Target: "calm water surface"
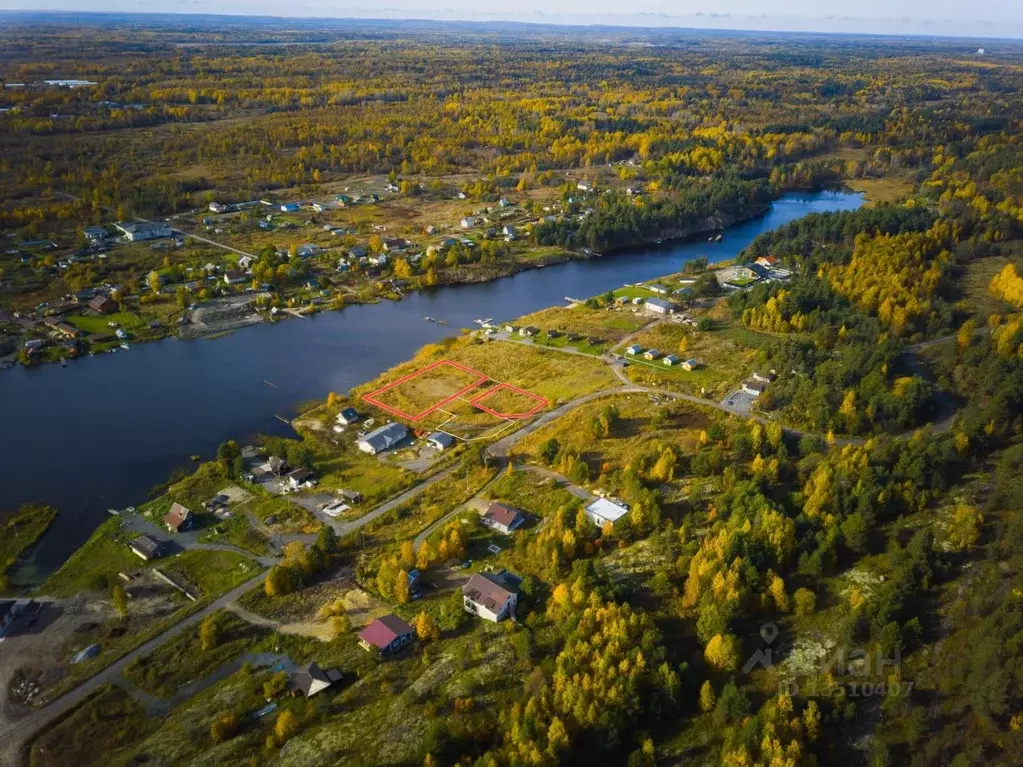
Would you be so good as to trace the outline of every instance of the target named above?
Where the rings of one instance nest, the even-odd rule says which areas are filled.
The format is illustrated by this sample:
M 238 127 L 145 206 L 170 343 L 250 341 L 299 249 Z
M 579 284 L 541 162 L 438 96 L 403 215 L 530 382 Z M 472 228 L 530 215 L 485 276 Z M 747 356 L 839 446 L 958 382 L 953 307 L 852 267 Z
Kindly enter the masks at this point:
M 215 340 L 165 341 L 135 346 L 130 351 L 72 361 L 66 369 L 52 364 L 30 369 L 20 367 L 0 372 L 0 511 L 9 511 L 26 502 L 50 503 L 61 510 L 56 522 L 18 578 L 34 580 L 59 566 L 105 516 L 107 510 L 144 502 L 149 491 L 194 454 L 210 456 L 220 442 L 260 432 L 281 433 L 286 428 L 274 415 L 289 416 L 298 403 L 324 397 L 328 391 L 344 392 L 412 356 L 416 349 L 474 324 L 476 318 L 506 320 L 564 302 L 564 296 L 583 297 L 680 270 L 684 262 L 706 254 L 713 262 L 734 258 L 756 235 L 813 212 L 857 209 L 863 202 L 859 194 L 825 192 L 782 197 L 763 218 L 730 228 L 721 244 L 698 241 L 643 248 L 592 261 L 578 261 L 525 272 L 486 284 L 448 287 L 415 293 L 401 301 L 351 307 L 305 319 L 255 326 Z M 448 321 L 447 328 L 422 320 L 425 315 Z

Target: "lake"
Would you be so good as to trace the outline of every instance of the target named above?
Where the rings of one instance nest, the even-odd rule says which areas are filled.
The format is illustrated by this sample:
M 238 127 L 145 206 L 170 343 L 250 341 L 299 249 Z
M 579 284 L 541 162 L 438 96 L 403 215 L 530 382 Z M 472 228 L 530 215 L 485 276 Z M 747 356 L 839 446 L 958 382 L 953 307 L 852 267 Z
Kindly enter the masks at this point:
M 287 427 L 274 416 L 289 417 L 299 403 L 324 398 L 329 391 L 343 393 L 413 355 L 419 347 L 476 325 L 474 319 L 507 320 L 554 305 L 563 305 L 565 296 L 585 298 L 620 286 L 679 271 L 685 262 L 705 255 L 713 262 L 732 259 L 759 234 L 811 213 L 855 209 L 862 205 L 862 196 L 838 191 L 783 196 L 763 217 L 729 228 L 720 244 L 699 240 L 639 248 L 589 261 L 577 261 L 531 270 L 485 284 L 443 287 L 414 293 L 402 301 L 348 307 L 341 311 L 251 327 L 221 338 L 187 341 L 168 340 L 132 347 L 130 351 L 71 361 L 68 366 L 17 367 L 0 373 L 0 467 L 0 511 L 30 502 L 52 504 L 61 514 L 17 577 L 19 581 L 36 581 L 60 565 L 106 516 L 106 510 L 141 503 L 151 490 L 195 454 L 210 457 L 221 442 L 234 437 L 240 441 L 256 433 L 286 433 Z M 424 321 L 425 315 L 448 322 L 447 327 Z

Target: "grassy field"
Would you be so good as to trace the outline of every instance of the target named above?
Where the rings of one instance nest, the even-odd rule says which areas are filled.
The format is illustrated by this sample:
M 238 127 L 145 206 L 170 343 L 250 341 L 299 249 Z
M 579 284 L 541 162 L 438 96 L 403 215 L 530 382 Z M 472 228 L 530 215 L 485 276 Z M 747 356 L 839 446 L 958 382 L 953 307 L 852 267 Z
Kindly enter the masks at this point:
M 649 361 L 630 356 L 627 372 L 630 379 L 641 384 L 668 388 L 691 394 L 715 398 L 723 397 L 756 367 L 757 347 L 768 341 L 769 337 L 747 331 L 729 324 L 710 331 L 701 331 L 672 323 L 666 322 L 642 332 L 633 340 L 644 349 L 658 348 L 662 355 L 674 354 L 681 360 L 695 358 L 702 363 L 696 370 L 686 371 L 679 365 L 668 367 L 661 360 Z
M 469 337 L 457 337 L 422 348 L 413 360 L 393 368 L 374 381 L 356 388 L 353 392 L 357 397 L 419 369 L 437 359 L 450 359 L 477 370 L 497 381 L 510 383 L 555 402 L 563 402 L 590 392 L 613 386 L 615 381 L 612 373 L 599 361 L 562 354 L 527 345 L 495 342 L 480 342 Z
M 14 512 L 0 518 L 0 594 L 8 588 L 8 575 L 22 556 L 26 554 L 44 534 L 57 516 L 57 510 L 48 506 L 31 506 L 27 505 Z
M 88 333 L 109 335 L 115 333 L 115 329 L 108 324 L 114 321 L 120 327 L 128 331 L 138 330 L 146 326 L 141 316 L 135 313 L 123 312 L 117 312 L 112 314 L 100 315 L 70 315 L 67 319 L 68 323 Z
M 598 474 L 605 469 L 623 468 L 646 456 L 658 454 L 661 444 L 670 442 L 679 445 L 685 454 L 697 450 L 700 432 L 719 418 L 716 414 L 685 403 L 665 403 L 659 407 L 667 415 L 659 425 L 651 421 L 656 409 L 647 395 L 621 395 L 588 403 L 571 411 L 561 418 L 530 435 L 517 445 L 514 451 L 516 455 L 534 457 L 540 445 L 550 438 L 556 439 L 563 449 L 574 449 Z M 620 426 L 610 438 L 595 438 L 591 424 L 604 409 L 613 403 L 620 413 Z
M 141 560 L 129 550 L 127 544 L 133 536 L 125 532 L 120 518 L 112 517 L 103 522 L 90 537 L 39 590 L 40 594 L 61 598 L 69 598 L 84 592 L 108 592 L 119 580 L 117 574 L 122 571 L 139 567 Z
M 179 688 L 193 681 L 202 679 L 245 652 L 272 648 L 260 648 L 261 642 L 271 636 L 267 630 L 253 626 L 230 613 L 220 612 L 213 614 L 218 628 L 218 636 L 215 646 L 204 649 L 200 639 L 200 629 L 198 625 L 162 645 L 149 655 L 134 659 L 123 671 L 124 677 L 142 690 L 159 697 L 168 698 L 173 696 Z
M 558 508 L 572 504 L 577 499 L 570 492 L 553 481 L 528 471 L 515 471 L 510 475 L 504 474 L 486 490 L 486 496 L 492 501 L 505 503 L 534 515 L 544 517 L 553 514 Z
M 513 322 L 519 326 L 534 326 L 544 330 L 553 329 L 568 333 L 573 333 L 586 337 L 593 336 L 615 341 L 640 328 L 650 320 L 643 312 L 635 313 L 630 309 L 593 309 L 581 304 L 572 307 L 554 307 L 519 318 Z
M 233 545 L 251 552 L 257 555 L 262 555 L 268 552 L 268 540 L 265 534 L 254 528 L 247 517 L 241 512 L 253 506 L 253 502 L 248 502 L 237 509 L 232 517 L 211 527 L 200 539 L 203 543 L 219 543 Z
M 863 193 L 865 201 L 868 206 L 901 200 L 914 191 L 915 184 L 912 174 L 905 174 L 874 178 L 851 179 L 846 181 L 846 185 L 855 191 Z
M 65 767 L 72 764 L 82 767 L 97 764 L 113 765 L 122 763 L 138 741 L 157 728 L 158 721 L 147 719 L 143 708 L 118 687 L 106 685 L 99 688 L 55 724 L 46 729 L 31 745 L 28 764 L 32 767 Z
M 970 311 L 976 314 L 983 322 L 991 314 L 1011 310 L 1011 306 L 991 293 L 989 286 L 992 278 L 1002 270 L 1008 263 L 1015 263 L 1018 272 L 1023 268 L 1023 254 L 1019 254 L 1015 257 L 993 256 L 969 261 L 963 269 L 963 273 L 956 284 L 962 292 L 962 297 Z
M 232 551 L 211 551 L 189 550 L 169 559 L 157 561 L 156 566 L 169 577 L 190 590 L 196 597 L 204 599 L 214 597 L 237 586 L 256 575 L 260 569 L 260 565 L 243 555 Z

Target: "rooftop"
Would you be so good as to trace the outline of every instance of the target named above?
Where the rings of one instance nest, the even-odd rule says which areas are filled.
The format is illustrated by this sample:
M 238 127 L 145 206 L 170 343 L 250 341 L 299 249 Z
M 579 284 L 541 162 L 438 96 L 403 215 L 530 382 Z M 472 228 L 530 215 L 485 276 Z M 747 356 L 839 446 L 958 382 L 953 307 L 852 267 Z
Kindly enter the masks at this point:
M 628 513 L 628 509 L 604 498 L 600 498 L 595 501 L 586 507 L 587 512 L 607 522 L 613 523 L 620 519 Z

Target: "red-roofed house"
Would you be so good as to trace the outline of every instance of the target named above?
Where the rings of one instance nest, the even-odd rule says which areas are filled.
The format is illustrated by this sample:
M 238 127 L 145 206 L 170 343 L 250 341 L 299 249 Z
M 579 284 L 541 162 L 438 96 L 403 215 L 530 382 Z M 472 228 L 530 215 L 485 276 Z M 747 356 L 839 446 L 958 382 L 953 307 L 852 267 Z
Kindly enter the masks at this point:
M 525 515 L 515 508 L 499 503 L 493 503 L 488 508 L 482 519 L 483 524 L 506 535 L 511 533 L 525 521 Z
M 163 522 L 170 532 L 176 533 L 190 528 L 194 521 L 193 516 L 189 510 L 180 504 L 175 502 L 168 513 L 163 518 Z
M 376 619 L 363 629 L 358 635 L 361 647 L 369 651 L 375 650 L 383 654 L 394 652 L 411 643 L 415 637 L 415 631 L 409 624 L 394 614 L 389 614 Z
M 776 265 L 778 261 L 777 257 L 772 255 L 762 256 L 757 258 L 755 262 L 757 264 L 764 267 L 772 267 Z

